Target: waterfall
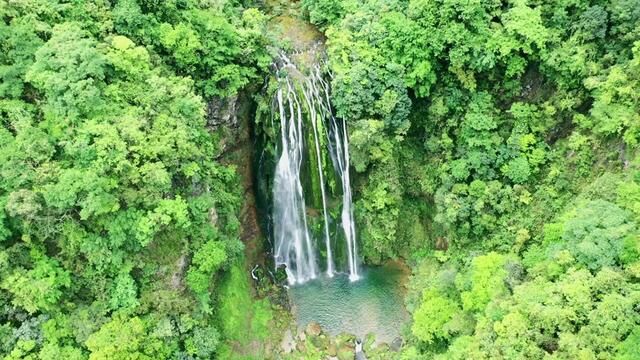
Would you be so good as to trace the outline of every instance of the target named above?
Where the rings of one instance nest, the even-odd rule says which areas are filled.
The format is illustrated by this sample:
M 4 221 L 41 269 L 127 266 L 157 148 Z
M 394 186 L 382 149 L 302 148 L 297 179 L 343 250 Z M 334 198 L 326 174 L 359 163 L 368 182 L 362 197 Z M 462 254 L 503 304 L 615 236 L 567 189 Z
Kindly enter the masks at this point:
M 290 283 L 304 282 L 317 276 L 317 266 L 315 256 L 315 250 L 312 245 L 308 228 L 306 214 L 306 209 L 300 175 L 300 171 L 303 155 L 302 109 L 289 79 L 286 79 L 286 89 L 280 87 L 277 92 L 277 100 L 280 117 L 281 139 L 281 155 L 276 166 L 273 190 L 274 194 L 274 212 L 275 255 L 276 265 L 285 264 L 288 277 Z M 283 90 L 286 90 L 286 104 L 283 98 Z
M 333 141 L 329 141 L 329 149 L 334 166 L 341 181 L 343 196 L 341 218 L 341 223 L 344 233 L 346 241 L 348 255 L 349 275 L 351 281 L 355 281 L 359 278 L 358 267 L 356 237 L 349 170 L 349 156 L 348 139 L 346 127 L 346 122 L 342 119 L 342 127 L 339 127 L 337 121 L 330 108 L 329 85 L 324 81 L 318 65 L 314 69 L 313 83 L 313 88 L 317 90 L 322 90 L 317 92 L 317 96 L 323 99 L 323 114 L 330 124 L 329 131 L 326 136 Z M 334 139 L 331 139 L 331 133 Z
M 313 65 L 308 75 L 304 75 L 285 54 L 281 54 L 277 65 L 278 85 L 274 102 L 275 112 L 279 118 L 280 134 L 279 153 L 275 171 L 273 188 L 274 256 L 276 266 L 285 265 L 289 284 L 303 283 L 318 276 L 317 250 L 315 249 L 307 217 L 307 204 L 305 200 L 301 177 L 307 146 L 306 142 L 309 137 L 313 139 L 313 146 L 311 150 L 315 153 L 315 159 L 310 166 L 314 166 L 317 171 L 322 209 L 322 234 L 326 255 L 326 274 L 331 277 L 337 271 L 332 247 L 328 204 L 329 198 L 322 160 L 323 150 L 328 152 L 342 191 L 341 204 L 340 228 L 344 234 L 349 278 L 352 282 L 359 278 L 356 236 L 349 171 L 348 139 L 345 120 L 340 121 L 333 115 L 329 100 L 329 87 L 327 82 L 323 79 L 319 64 Z
M 334 273 L 334 265 L 331 247 L 329 225 L 327 206 L 327 196 L 325 187 L 323 170 L 322 166 L 320 146 L 318 127 L 317 120 L 319 112 L 312 110 L 317 108 L 315 100 L 318 97 L 313 93 L 309 93 L 307 89 L 303 89 L 304 96 L 308 107 L 310 115 L 313 132 L 314 141 L 319 177 L 321 192 L 321 197 L 323 209 L 324 235 L 327 254 L 327 275 L 332 277 Z M 312 84 L 310 81 L 308 84 Z
M 343 205 L 341 215 L 341 222 L 345 237 L 348 250 L 349 274 L 350 280 L 355 282 L 359 277 L 357 259 L 357 252 L 355 228 L 349 172 L 349 154 L 347 132 L 343 130 L 341 136 L 334 117 L 332 117 L 333 132 L 335 141 L 335 156 L 337 164 L 337 170 L 342 183 L 343 193 Z M 346 125 L 343 119 L 341 129 L 346 129 Z

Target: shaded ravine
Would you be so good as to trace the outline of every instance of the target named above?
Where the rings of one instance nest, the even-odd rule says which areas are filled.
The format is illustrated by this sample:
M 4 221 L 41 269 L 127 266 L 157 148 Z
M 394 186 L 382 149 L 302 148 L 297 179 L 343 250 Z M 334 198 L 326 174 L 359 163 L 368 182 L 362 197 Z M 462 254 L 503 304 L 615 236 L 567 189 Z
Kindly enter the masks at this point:
M 360 263 L 350 167 L 347 119 L 337 118 L 332 110 L 329 66 L 324 49 L 323 35 L 312 25 L 298 17 L 280 16 L 272 19 L 274 28 L 281 26 L 282 47 L 273 51 L 272 71 L 256 100 L 257 104 L 254 124 L 255 192 L 260 222 L 265 235 L 265 268 L 253 267 L 251 274 L 256 284 L 264 283 L 262 274 L 275 284 L 268 296 L 288 313 L 281 313 L 285 329 L 273 329 L 281 336 L 279 349 L 284 353 L 303 351 L 306 341 L 316 342 L 320 336 L 323 345 L 332 344 L 340 350 L 355 351 L 355 337 L 364 337 L 381 345 L 377 351 L 384 351 L 384 344 L 402 343 L 402 329 L 408 318 L 403 302 L 403 285 L 408 273 L 387 267 L 367 267 Z M 322 329 L 320 335 L 309 336 L 307 326 Z M 333 354 L 330 346 L 322 348 L 329 354 Z M 365 354 L 373 350 L 365 346 Z

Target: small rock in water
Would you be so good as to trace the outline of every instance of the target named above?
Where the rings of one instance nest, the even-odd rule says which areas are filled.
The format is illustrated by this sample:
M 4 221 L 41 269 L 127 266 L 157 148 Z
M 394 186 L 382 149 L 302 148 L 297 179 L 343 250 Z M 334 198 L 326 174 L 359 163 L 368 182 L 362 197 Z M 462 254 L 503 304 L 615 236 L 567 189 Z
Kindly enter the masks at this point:
M 355 360 L 366 360 L 366 357 L 364 352 L 363 351 L 363 343 L 361 339 L 357 339 L 355 342 Z
M 320 325 L 316 322 L 312 322 L 307 325 L 306 330 L 307 335 L 312 336 L 318 336 L 322 333 L 322 329 Z

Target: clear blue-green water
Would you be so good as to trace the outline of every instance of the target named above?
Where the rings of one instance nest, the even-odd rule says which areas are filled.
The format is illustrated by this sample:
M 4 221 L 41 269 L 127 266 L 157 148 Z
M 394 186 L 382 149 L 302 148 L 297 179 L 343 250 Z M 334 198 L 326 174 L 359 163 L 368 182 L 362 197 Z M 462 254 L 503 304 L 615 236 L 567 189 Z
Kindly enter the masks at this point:
M 325 331 L 333 335 L 341 333 L 347 333 L 362 337 L 369 333 L 375 334 L 377 342 L 385 342 L 389 343 L 401 334 L 402 328 L 409 318 L 404 306 L 402 284 L 404 275 L 400 268 L 393 266 L 363 268 L 362 278 L 355 282 L 350 282 L 347 274 L 338 274 L 331 278 L 324 277 L 310 281 L 302 285 L 293 286 L 289 291 L 298 325 L 302 327 L 313 321 L 319 323 Z

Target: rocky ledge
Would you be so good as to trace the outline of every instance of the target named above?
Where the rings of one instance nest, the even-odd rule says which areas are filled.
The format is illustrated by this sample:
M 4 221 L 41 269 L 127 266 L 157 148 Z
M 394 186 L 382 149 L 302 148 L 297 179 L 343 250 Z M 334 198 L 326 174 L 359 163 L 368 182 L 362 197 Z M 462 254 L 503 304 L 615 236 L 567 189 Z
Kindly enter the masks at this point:
M 349 334 L 341 334 L 334 336 L 326 333 L 317 322 L 313 322 L 308 324 L 305 328 L 292 331 L 292 329 L 287 329 L 282 340 L 281 347 L 281 351 L 286 358 L 308 358 L 332 360 L 351 360 L 355 359 L 360 360 L 365 359 L 372 360 L 393 358 L 392 353 L 398 351 L 402 344 L 402 339 L 398 338 L 390 344 L 376 342 L 375 334 L 369 334 L 363 339 L 357 339 L 356 336 Z M 356 351 L 356 343 L 358 340 L 362 342 L 361 351 Z

